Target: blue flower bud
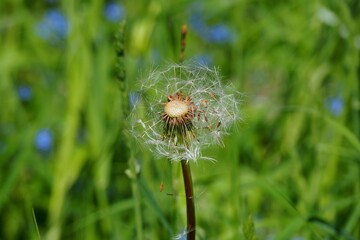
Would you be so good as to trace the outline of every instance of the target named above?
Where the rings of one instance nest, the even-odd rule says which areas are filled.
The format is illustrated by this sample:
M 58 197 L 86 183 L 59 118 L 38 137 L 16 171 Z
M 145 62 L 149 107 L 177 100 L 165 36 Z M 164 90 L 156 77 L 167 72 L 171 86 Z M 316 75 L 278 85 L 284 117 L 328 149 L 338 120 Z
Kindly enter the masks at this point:
M 49 41 L 57 40 L 66 38 L 66 37 L 68 33 L 68 23 L 66 18 L 65 17 L 59 10 L 53 9 L 54 10 L 49 10 L 44 16 L 42 20 L 37 24 L 37 28 L 36 28 L 38 36 L 43 39 Z
M 105 10 L 104 11 L 106 19 L 111 22 L 117 22 L 124 18 L 124 11 L 123 7 L 119 4 L 115 3 L 109 3 L 105 6 Z
M 45 153 L 50 151 L 52 149 L 53 143 L 53 137 L 51 132 L 49 129 L 43 128 L 36 133 L 35 140 L 35 145 L 38 151 Z
M 19 85 L 17 88 L 17 92 L 19 97 L 21 101 L 26 102 L 30 100 L 32 96 L 32 88 L 30 86 L 26 85 Z

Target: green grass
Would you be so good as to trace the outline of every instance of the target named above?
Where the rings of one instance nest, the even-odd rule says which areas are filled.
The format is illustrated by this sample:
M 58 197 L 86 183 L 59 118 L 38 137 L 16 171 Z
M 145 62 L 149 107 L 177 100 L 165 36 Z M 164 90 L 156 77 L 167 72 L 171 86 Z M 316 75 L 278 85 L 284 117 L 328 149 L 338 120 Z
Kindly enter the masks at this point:
M 117 65 L 115 36 L 118 32 L 118 23 L 107 20 L 104 15 L 105 1 L 18 1 L 2 0 L 0 7 L 0 239 L 170 239 L 184 230 L 186 225 L 185 206 L 180 164 L 172 163 L 165 159 L 155 160 L 148 149 L 140 146 L 128 134 L 128 94 L 138 90 L 138 82 L 148 70 L 171 61 L 179 61 L 180 31 L 182 23 L 189 23 L 186 58 L 191 59 L 205 54 L 212 59 L 210 64 L 219 67 L 224 78 L 224 84 L 230 83 L 244 95 L 241 104 L 244 120 L 238 123 L 224 140 L 225 147 L 207 149 L 204 153 L 215 158 L 217 162 L 202 161 L 192 164 L 197 222 L 197 239 L 251 239 L 255 237 L 259 239 L 360 239 L 360 95 L 359 76 L 360 30 L 359 19 L 360 5 L 357 0 L 283 1 L 198 1 L 196 5 L 191 1 L 119 1 L 125 10 L 126 26 L 123 37 L 125 54 L 124 65 Z M 54 35 L 48 39 L 40 37 L 36 27 L 50 9 L 57 9 L 64 14 L 69 28 L 65 37 Z M 192 22 L 196 12 L 207 27 L 223 24 L 231 31 L 230 38 L 221 43 L 207 38 L 208 33 Z M 35 145 L 36 133 L 45 128 L 52 133 L 52 149 L 47 152 L 40 152 Z M 28 100 L 19 99 L 18 86 L 30 86 L 32 93 Z M 115 73 L 120 70 L 126 73 L 125 78 L 118 79 Z M 163 182 L 164 191 L 158 190 Z

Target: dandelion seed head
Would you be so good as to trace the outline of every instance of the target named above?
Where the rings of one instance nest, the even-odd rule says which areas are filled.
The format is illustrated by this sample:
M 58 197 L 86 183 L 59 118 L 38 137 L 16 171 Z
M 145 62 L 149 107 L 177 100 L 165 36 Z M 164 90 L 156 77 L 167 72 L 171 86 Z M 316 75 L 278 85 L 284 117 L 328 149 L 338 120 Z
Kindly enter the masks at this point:
M 207 147 L 213 145 L 222 145 L 222 137 L 227 133 L 230 126 L 236 121 L 241 118 L 239 108 L 239 93 L 232 88 L 221 85 L 221 78 L 218 69 L 214 68 L 210 68 L 200 63 L 192 62 L 187 62 L 182 64 L 169 64 L 164 67 L 155 69 L 150 72 L 141 83 L 140 89 L 142 94 L 141 100 L 137 102 L 130 117 L 132 124 L 132 133 L 138 140 L 146 145 L 157 157 L 165 157 L 175 161 L 185 160 L 212 159 L 202 155 L 202 150 Z

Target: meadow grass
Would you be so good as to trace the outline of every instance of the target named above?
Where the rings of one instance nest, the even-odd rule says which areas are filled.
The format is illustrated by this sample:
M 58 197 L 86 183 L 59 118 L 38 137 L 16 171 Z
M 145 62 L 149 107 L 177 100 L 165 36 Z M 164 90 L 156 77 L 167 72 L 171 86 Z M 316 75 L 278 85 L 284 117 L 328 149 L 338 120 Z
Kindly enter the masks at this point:
M 101 1 L 21 1 L 1 0 L 0 8 L 0 239 L 170 239 L 181 234 L 186 227 L 185 203 L 180 164 L 154 158 L 150 151 L 134 140 L 129 133 L 129 113 L 139 90 L 139 82 L 150 69 L 179 59 L 181 25 L 187 23 L 189 27 L 185 57 L 220 68 L 224 84 L 230 84 L 242 93 L 241 110 L 243 117 L 224 139 L 224 147 L 207 149 L 203 152 L 218 161 L 214 162 L 200 160 L 192 164 L 197 221 L 197 239 L 297 239 L 360 239 L 360 105 L 359 96 L 360 5 L 357 0 L 252 1 L 248 0 L 228 1 Z M 115 53 L 119 48 L 125 50 L 125 55 Z M 125 19 L 125 28 L 120 30 L 119 26 Z M 125 41 L 121 46 L 116 35 Z

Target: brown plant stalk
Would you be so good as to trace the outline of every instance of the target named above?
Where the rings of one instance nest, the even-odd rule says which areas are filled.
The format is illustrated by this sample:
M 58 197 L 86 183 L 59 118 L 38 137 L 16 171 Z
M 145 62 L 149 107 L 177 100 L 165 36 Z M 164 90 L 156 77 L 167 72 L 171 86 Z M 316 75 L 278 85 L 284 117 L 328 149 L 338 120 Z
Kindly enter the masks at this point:
M 184 183 L 185 193 L 186 198 L 187 220 L 187 226 L 186 230 L 187 236 L 187 240 L 195 240 L 195 232 L 196 234 L 195 228 L 196 224 L 195 217 L 195 208 L 194 201 L 193 186 L 190 167 L 190 163 L 185 160 L 181 160 L 182 171 Z M 180 53 L 180 63 L 184 62 L 185 55 L 186 41 L 187 29 L 187 25 L 183 25 L 181 30 Z

